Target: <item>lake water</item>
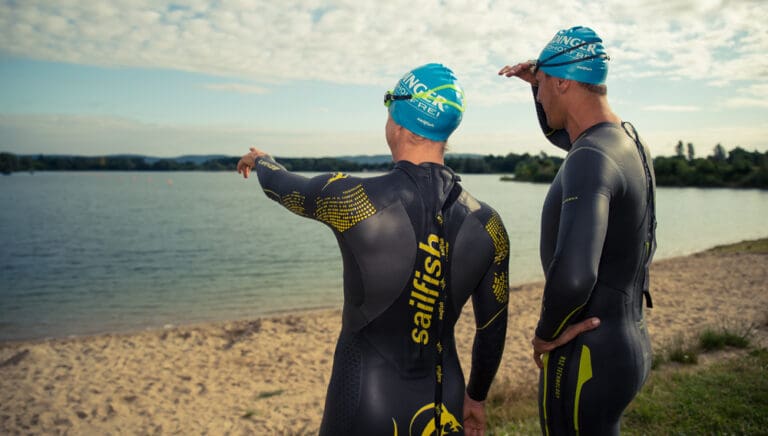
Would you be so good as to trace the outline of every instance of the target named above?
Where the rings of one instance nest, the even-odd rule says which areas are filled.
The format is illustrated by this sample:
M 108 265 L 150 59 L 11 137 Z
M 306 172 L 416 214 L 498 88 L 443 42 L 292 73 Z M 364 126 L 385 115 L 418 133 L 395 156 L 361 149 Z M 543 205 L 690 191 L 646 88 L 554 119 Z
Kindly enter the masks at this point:
M 15 175 L 0 178 L 0 341 L 136 330 L 167 325 L 248 318 L 295 309 L 341 306 L 341 260 L 334 236 L 323 224 L 295 216 L 264 196 L 255 179 L 245 180 L 233 173 L 47 172 Z M 659 230 L 657 259 L 696 252 L 715 245 L 768 236 L 764 220 L 768 212 L 768 192 L 753 190 L 659 188 L 657 193 Z M 510 282 L 515 284 L 544 279 L 538 259 L 539 216 L 547 185 L 501 182 L 498 175 L 464 175 L 462 184 L 478 198 L 494 206 L 503 218 L 511 240 Z

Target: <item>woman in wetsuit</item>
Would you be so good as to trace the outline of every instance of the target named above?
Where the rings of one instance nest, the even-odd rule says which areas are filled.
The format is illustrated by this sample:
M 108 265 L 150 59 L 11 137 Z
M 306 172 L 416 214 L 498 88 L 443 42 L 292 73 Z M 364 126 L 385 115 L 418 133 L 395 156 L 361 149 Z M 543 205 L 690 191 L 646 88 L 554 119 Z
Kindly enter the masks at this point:
M 576 27 L 558 32 L 534 63 L 526 62 L 502 69 L 501 74 L 520 77 L 532 83 L 541 126 L 550 142 L 569 152 L 549 189 L 542 211 L 540 255 L 546 278 L 541 314 L 535 333 L 534 356 L 540 366 L 539 405 L 542 432 L 547 435 L 586 434 L 590 435 L 619 434 L 620 416 L 648 377 L 651 361 L 651 348 L 643 314 L 643 295 L 650 306 L 648 269 L 655 249 L 655 184 L 651 157 L 632 125 L 621 121 L 611 110 L 605 97 L 608 59 L 600 39 L 590 28 Z M 592 318 L 599 318 L 600 326 L 556 348 L 549 346 L 575 323 Z
M 452 72 L 440 64 L 427 64 L 406 74 L 384 100 L 390 110 L 385 133 L 396 165 L 388 174 L 364 179 L 339 173 L 308 178 L 289 172 L 270 157 L 255 149 L 241 160 L 237 168 L 246 175 L 254 167 L 265 194 L 295 213 L 327 224 L 338 240 L 344 268 L 344 301 L 341 332 L 337 343 L 320 435 L 419 435 L 474 434 L 484 426 L 484 416 L 477 416 L 477 407 L 485 398 L 501 359 L 507 324 L 509 240 L 499 215 L 489 206 L 475 199 L 459 183 L 459 177 L 442 164 L 445 142 L 459 123 L 464 109 L 463 94 Z M 466 387 L 456 350 L 453 328 L 468 298 L 472 298 L 477 327 L 473 348 L 471 373 Z

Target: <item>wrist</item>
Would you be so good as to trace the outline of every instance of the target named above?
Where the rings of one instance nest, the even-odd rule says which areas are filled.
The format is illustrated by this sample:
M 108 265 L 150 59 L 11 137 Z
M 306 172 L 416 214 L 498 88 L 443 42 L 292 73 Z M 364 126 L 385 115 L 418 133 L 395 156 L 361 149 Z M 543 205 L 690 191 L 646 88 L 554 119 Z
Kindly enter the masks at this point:
M 486 399 L 481 400 L 477 400 L 473 398 L 472 399 L 472 395 L 470 395 L 469 391 L 465 391 L 465 401 L 469 403 L 471 405 L 475 405 L 484 406 L 485 400 Z

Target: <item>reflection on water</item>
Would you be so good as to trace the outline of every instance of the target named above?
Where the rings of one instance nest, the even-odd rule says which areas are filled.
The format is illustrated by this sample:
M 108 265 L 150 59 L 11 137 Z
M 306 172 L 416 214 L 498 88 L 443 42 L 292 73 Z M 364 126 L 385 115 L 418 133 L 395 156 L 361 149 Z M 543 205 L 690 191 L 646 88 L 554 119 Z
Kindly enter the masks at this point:
M 265 197 L 255 179 L 245 180 L 231 173 L 89 173 L 16 174 L 0 179 L 0 340 L 139 329 L 172 324 L 251 317 L 261 314 L 298 308 L 339 306 L 341 301 L 341 259 L 333 235 L 324 225 L 293 215 Z M 768 211 L 768 193 L 752 190 L 657 189 L 659 231 L 657 259 L 698 251 L 719 244 L 766 236 L 761 220 Z M 511 242 L 510 280 L 513 284 L 543 279 L 538 256 L 538 238 L 540 213 L 547 185 L 501 182 L 497 175 L 464 175 L 462 183 L 469 191 L 498 210 L 507 227 Z

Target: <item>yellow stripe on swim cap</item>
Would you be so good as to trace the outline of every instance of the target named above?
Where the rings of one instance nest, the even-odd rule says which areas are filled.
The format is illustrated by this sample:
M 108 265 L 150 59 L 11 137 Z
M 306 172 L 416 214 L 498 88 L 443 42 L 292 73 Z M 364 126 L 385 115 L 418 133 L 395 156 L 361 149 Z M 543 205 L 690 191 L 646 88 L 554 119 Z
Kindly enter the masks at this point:
M 463 101 L 464 97 L 463 90 L 452 84 L 445 84 L 440 86 L 420 92 L 416 93 L 412 95 L 412 99 L 421 98 L 434 101 L 436 103 L 443 103 L 455 108 L 463 113 L 465 111 L 464 104 L 460 105 L 452 101 L 447 100 L 445 97 L 438 95 L 432 98 L 431 94 L 444 89 L 452 89 L 456 91 L 460 94 Z

